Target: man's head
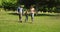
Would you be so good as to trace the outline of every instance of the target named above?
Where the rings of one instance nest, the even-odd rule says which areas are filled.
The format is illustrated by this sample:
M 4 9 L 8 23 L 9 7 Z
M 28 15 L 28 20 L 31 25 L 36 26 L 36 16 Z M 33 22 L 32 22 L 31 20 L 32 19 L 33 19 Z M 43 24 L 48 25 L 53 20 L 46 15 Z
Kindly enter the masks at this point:
M 19 6 L 23 8 L 24 6 L 25 5 L 21 5 Z

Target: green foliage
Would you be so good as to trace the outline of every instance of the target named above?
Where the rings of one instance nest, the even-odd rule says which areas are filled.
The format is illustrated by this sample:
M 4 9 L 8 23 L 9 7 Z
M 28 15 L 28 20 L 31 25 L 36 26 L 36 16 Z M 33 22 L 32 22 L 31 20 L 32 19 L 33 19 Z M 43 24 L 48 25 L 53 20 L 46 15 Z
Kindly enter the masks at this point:
M 29 8 L 31 7 L 29 6 L 34 4 L 34 5 L 39 7 L 37 9 L 40 11 L 46 11 L 44 12 L 48 11 L 51 12 L 56 11 L 57 13 L 56 8 L 56 6 L 60 5 L 60 0 L 0 0 L 0 7 L 2 7 L 6 9 L 10 9 L 15 10 L 16 9 L 18 5 L 22 4 L 26 7 L 24 8 Z M 55 7 L 55 8 L 54 9 L 54 7 Z
M 5 9 L 14 9 L 15 10 L 17 6 L 17 0 L 3 0 L 3 5 Z
M 2 5 L 2 0 L 0 0 L 0 8 Z

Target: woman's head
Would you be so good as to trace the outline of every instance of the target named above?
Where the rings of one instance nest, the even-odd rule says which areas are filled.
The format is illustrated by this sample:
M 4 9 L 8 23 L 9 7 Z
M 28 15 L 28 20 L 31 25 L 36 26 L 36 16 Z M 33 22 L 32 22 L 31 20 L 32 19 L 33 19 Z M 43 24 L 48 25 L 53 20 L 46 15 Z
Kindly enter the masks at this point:
M 33 8 L 35 6 L 31 5 L 30 8 Z

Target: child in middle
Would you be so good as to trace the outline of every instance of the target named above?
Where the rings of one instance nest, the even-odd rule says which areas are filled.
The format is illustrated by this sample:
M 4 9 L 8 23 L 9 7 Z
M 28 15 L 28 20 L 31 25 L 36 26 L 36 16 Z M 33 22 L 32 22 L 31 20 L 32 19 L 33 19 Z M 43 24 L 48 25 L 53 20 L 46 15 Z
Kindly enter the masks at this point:
M 28 10 L 26 8 L 25 15 L 26 18 L 25 19 L 25 22 L 28 21 Z

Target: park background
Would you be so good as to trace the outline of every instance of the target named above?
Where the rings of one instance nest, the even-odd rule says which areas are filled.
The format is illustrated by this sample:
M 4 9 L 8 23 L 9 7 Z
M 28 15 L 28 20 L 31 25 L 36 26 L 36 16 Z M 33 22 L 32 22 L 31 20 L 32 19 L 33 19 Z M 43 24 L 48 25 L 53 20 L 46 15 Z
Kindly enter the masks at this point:
M 0 32 L 60 32 L 60 0 L 0 0 Z M 31 4 L 32 5 L 35 7 L 37 14 L 36 16 L 35 14 L 34 23 L 31 23 L 31 19 L 29 15 L 29 19 L 27 23 L 25 23 L 24 19 L 25 21 L 25 16 L 23 16 L 23 23 L 19 23 L 18 20 L 18 14 L 16 12 L 18 11 L 16 10 L 18 6 L 19 6 L 22 5 L 24 9 L 24 12 L 27 8 L 28 10 Z

